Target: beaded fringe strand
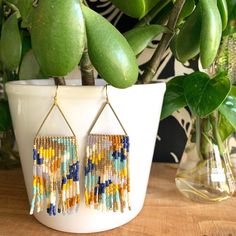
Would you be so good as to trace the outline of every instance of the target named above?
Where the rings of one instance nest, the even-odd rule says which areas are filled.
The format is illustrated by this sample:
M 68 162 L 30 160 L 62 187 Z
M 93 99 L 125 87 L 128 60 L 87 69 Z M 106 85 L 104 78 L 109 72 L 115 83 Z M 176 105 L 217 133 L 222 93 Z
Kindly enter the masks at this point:
M 88 137 L 86 154 L 85 173 L 85 201 L 86 205 L 92 208 L 104 211 L 119 211 L 123 212 L 126 207 L 130 208 L 129 194 L 130 192 L 130 180 L 128 168 L 129 140 L 128 135 L 110 135 L 90 134 Z
M 33 196 L 31 206 L 30 214 L 33 214 L 35 207 L 37 212 L 41 212 L 46 204 L 48 215 L 56 215 L 56 208 L 58 213 L 70 213 L 74 207 L 77 211 L 80 200 L 79 181 L 79 163 L 76 138 L 74 136 L 68 137 L 43 137 L 37 136 L 34 141 L 33 156 Z

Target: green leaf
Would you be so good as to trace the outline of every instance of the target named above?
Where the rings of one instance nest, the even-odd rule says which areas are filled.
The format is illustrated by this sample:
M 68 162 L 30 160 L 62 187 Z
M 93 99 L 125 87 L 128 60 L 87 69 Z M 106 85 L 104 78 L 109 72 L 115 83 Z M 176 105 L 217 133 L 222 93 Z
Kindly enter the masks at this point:
M 164 98 L 161 116 L 161 119 L 163 119 L 169 116 L 175 111 L 185 106 L 186 106 L 186 100 L 184 94 L 183 86 L 184 80 L 186 76 L 177 76 L 169 81 L 167 84 L 166 90 Z
M 29 50 L 25 55 L 22 61 L 20 68 L 19 75 L 19 79 L 22 80 L 39 79 L 44 79 L 48 78 L 41 73 L 39 65 L 34 55 L 32 50 Z
M 170 30 L 166 27 L 159 25 L 145 25 L 147 26 L 142 26 L 134 28 L 124 33 L 124 37 L 126 38 L 133 50 L 135 54 L 136 55 L 137 55 L 141 52 L 147 47 L 148 43 L 161 33 L 170 32 Z
M 110 0 L 114 5 L 123 11 L 126 15 L 136 18 L 141 18 L 147 14 L 160 0 L 115 0 Z M 161 0 L 162 1 L 167 1 L 165 0 Z
M 222 141 L 226 140 L 234 131 L 235 130 L 234 128 L 229 122 L 223 114 L 219 113 L 219 119 L 218 128 L 220 136 Z
M 8 103 L 6 100 L 1 100 L 0 103 L 0 131 L 6 131 L 10 129 L 11 125 L 11 119 Z
M 232 34 L 236 32 L 236 0 L 227 0 L 228 12 L 228 17 L 229 15 L 227 27 L 226 28 L 223 33 L 224 36 Z
M 220 113 L 225 116 L 225 117 L 227 120 L 232 126 L 236 131 L 236 86 L 232 86 L 231 90 L 229 94 L 222 104 L 219 108 Z
M 231 89 L 231 85 L 229 80 L 224 71 L 220 73 L 211 79 L 206 73 L 200 72 L 194 72 L 186 77 L 184 81 L 184 92 L 186 99 L 187 103 L 193 114 L 203 117 L 207 116 L 220 106 L 225 99 Z
M 191 14 L 193 11 L 195 7 L 195 0 L 187 0 L 184 5 L 179 16 L 178 23 L 178 24 L 184 19 L 190 15 L 191 15 Z
M 33 10 L 33 2 L 35 1 L 31 0 L 18 0 L 16 4 L 16 5 L 18 8 L 22 17 L 22 21 L 23 19 L 21 26 L 27 28 L 25 27 L 29 27 L 31 23 L 31 14 Z
M 25 55 L 32 47 L 31 42 L 31 38 L 29 32 L 27 30 L 23 29 L 22 31 L 21 29 L 22 45 L 22 51 L 21 60 L 23 59 Z
M 22 47 L 21 38 L 18 26 L 17 13 L 13 13 L 4 23 L 2 29 L 0 46 L 1 48 L 1 59 L 4 64 L 9 70 L 13 70 L 17 68 L 20 62 L 21 57 Z

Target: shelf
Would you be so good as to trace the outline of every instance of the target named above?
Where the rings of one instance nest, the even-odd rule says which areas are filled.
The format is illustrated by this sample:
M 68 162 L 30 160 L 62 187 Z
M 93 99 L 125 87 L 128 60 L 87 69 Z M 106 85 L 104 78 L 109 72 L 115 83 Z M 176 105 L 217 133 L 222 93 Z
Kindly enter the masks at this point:
M 193 202 L 183 197 L 175 187 L 174 178 L 177 166 L 175 165 L 154 163 L 152 167 L 150 179 L 144 207 L 139 215 L 135 219 L 123 226 L 106 232 L 90 234 L 80 234 L 78 235 L 111 236 L 121 236 L 125 235 L 132 236 L 149 236 L 170 235 L 189 236 L 193 235 L 200 236 L 210 236 L 214 235 L 231 236 L 236 235 L 236 195 L 230 199 L 220 203 L 212 204 L 202 204 Z M 29 215 L 29 207 L 21 168 L 16 170 L 0 171 L 0 236 L 35 235 L 48 235 L 52 236 L 61 235 L 74 235 L 72 234 L 64 233 L 47 228 L 38 222 L 34 217 Z

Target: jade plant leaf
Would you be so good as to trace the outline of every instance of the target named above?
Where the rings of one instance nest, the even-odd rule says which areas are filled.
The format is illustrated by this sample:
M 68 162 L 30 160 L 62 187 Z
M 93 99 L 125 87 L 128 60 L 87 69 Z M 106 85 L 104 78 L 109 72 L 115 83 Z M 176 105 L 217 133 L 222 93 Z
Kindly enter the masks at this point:
M 0 103 L 0 131 L 7 131 L 11 126 L 11 119 L 8 103 L 6 100 L 1 100 Z
M 19 30 L 18 25 L 17 13 L 14 13 L 5 21 L 2 27 L 1 38 L 0 46 L 1 48 L 1 59 L 4 64 L 9 70 L 13 70 L 17 68 L 20 62 L 21 58 L 22 47 L 21 38 Z
M 227 0 L 228 12 L 228 17 L 229 15 L 227 27 L 226 28 L 223 33 L 224 36 L 235 33 L 236 31 L 236 1 L 234 0 Z
M 21 31 L 22 45 L 22 49 L 21 60 L 22 60 L 27 52 L 32 48 L 30 35 L 29 32 L 24 29 L 22 30 Z
M 187 103 L 193 114 L 203 117 L 207 116 L 220 106 L 225 99 L 229 92 L 230 92 L 231 86 L 230 82 L 225 72 L 220 73 L 211 79 L 206 73 L 200 72 L 194 72 L 187 76 L 184 81 L 184 92 L 186 99 Z
M 161 116 L 161 119 L 163 119 L 169 116 L 175 111 L 185 106 L 186 106 L 186 100 L 184 94 L 183 85 L 185 77 L 186 76 L 177 76 L 169 81 L 167 84 L 166 90 L 164 98 Z
M 170 31 L 167 27 L 166 27 L 159 25 L 145 25 L 147 26 L 142 26 L 134 28 L 128 31 L 123 34 L 129 43 L 135 54 L 136 55 L 138 55 L 140 53 L 147 47 L 148 43 L 161 33 L 171 32 Z
M 126 15 L 136 18 L 141 18 L 147 14 L 160 0 L 110 0 L 114 5 L 123 11 Z M 167 0 L 163 0 L 165 1 Z
M 113 86 L 119 88 L 126 88 L 132 85 L 137 81 L 138 75 L 138 66 L 136 58 L 132 49 L 122 34 L 109 22 L 103 17 L 99 14 L 87 7 L 83 6 L 83 14 L 85 19 L 87 36 L 88 53 L 92 63 L 95 68 L 103 79 Z
M 22 18 L 22 22 L 21 25 L 22 27 L 26 27 L 30 26 L 30 21 L 31 13 L 34 8 L 33 9 L 33 4 L 34 0 L 8 0 L 8 2 L 14 4 L 18 9 Z
M 48 77 L 44 76 L 40 70 L 39 64 L 38 63 L 34 55 L 32 50 L 29 50 L 25 55 L 22 61 L 19 72 L 19 79 L 22 80 L 39 79 L 43 79 Z
M 222 141 L 226 140 L 234 131 L 235 130 L 234 128 L 226 118 L 223 114 L 219 113 L 219 119 L 218 128 L 220 136 Z
M 236 86 L 232 86 L 231 90 L 229 94 L 226 98 L 222 104 L 219 108 L 220 113 L 224 115 L 227 120 L 235 130 L 236 128 Z
M 184 5 L 180 13 L 179 17 L 178 22 L 180 22 L 185 18 L 189 16 L 193 11 L 195 7 L 195 0 L 187 0 Z

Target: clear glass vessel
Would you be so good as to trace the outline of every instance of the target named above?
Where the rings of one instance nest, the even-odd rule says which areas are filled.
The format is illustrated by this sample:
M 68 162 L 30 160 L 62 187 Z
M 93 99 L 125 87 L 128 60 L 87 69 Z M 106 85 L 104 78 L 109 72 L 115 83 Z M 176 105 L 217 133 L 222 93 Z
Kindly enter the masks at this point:
M 235 180 L 232 169 L 229 153 L 226 146 L 222 142 L 216 126 L 216 120 L 214 116 L 210 116 L 201 120 L 198 116 L 195 121 L 195 128 L 193 131 L 189 140 L 184 154 L 179 165 L 175 180 L 177 188 L 183 195 L 192 200 L 205 203 L 214 202 L 219 202 L 232 196 L 235 190 Z

